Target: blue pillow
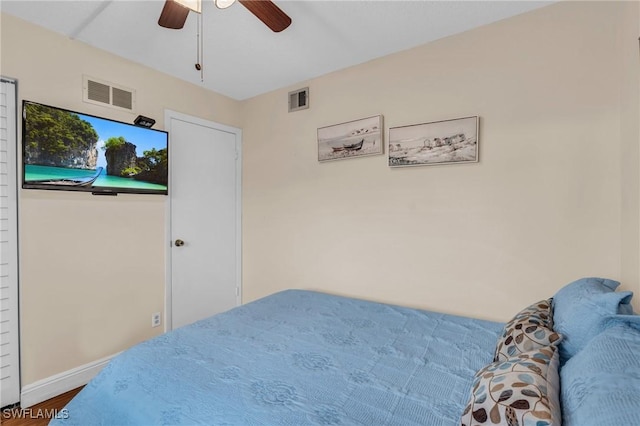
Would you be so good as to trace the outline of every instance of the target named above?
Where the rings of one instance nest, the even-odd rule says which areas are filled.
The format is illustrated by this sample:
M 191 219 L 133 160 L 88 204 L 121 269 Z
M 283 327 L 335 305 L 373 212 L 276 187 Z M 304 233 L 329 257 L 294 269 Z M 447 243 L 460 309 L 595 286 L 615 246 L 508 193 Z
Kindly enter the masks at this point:
M 563 339 L 559 346 L 560 350 L 560 365 L 564 365 L 566 361 L 577 353 L 594 337 L 606 328 L 606 319 L 612 315 L 632 313 L 630 302 L 633 295 L 633 292 L 614 292 L 620 283 L 612 280 L 600 278 L 583 278 L 567 285 L 558 291 L 553 298 L 553 318 L 554 330 L 563 335 Z
M 638 315 L 623 319 L 626 323 L 620 323 L 605 330 L 589 342 L 582 351 L 570 359 L 560 370 L 561 386 L 561 401 L 564 426 L 601 426 L 640 425 L 640 328 Z

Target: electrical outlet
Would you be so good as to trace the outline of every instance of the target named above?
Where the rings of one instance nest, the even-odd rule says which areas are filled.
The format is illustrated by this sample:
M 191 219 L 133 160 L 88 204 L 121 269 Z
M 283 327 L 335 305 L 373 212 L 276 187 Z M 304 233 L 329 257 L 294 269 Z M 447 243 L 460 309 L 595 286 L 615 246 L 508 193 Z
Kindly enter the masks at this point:
M 157 312 L 152 314 L 152 327 L 157 327 L 161 325 L 161 313 L 159 312 Z

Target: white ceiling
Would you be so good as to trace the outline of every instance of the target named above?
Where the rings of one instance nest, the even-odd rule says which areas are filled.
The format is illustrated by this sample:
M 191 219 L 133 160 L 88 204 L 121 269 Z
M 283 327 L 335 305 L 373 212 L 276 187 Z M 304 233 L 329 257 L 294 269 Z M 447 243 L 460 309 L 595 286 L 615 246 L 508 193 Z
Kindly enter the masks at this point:
M 197 61 L 197 15 L 191 11 L 183 30 L 169 30 L 156 25 L 165 0 L 89 0 L 79 1 L 57 0 L 0 0 L 0 11 L 23 19 L 83 42 L 238 100 L 242 100 L 395 52 L 403 50 L 547 5 L 549 1 L 402 1 L 398 0 L 372 1 L 353 0 L 343 1 L 275 0 L 276 4 L 292 18 L 292 26 L 280 33 L 274 33 L 239 3 L 221 11 L 215 7 L 212 0 L 203 0 L 203 80 L 194 65 Z

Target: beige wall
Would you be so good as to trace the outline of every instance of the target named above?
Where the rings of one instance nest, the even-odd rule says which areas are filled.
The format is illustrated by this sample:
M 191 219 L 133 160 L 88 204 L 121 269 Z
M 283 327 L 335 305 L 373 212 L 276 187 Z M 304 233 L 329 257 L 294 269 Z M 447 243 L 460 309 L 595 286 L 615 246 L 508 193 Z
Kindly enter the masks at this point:
M 151 328 L 151 313 L 164 310 L 165 267 L 164 258 L 166 196 L 122 195 L 115 197 L 97 197 L 83 193 L 20 190 L 22 386 L 26 385 L 112 354 L 159 333 L 162 328 Z M 157 119 L 156 128 L 163 129 L 165 108 L 235 126 L 241 125 L 239 102 L 184 82 L 3 14 L 1 18 L 1 75 L 17 78 L 20 100 L 25 99 L 128 122 L 140 114 Z M 135 89 L 137 94 L 137 111 L 129 113 L 82 102 L 82 74 Z
M 244 103 L 244 218 L 244 294 L 246 302 L 284 288 L 300 287 L 504 321 L 525 305 L 553 295 L 561 285 L 583 276 L 628 277 L 623 287 L 638 291 L 638 154 L 637 107 L 638 87 L 637 14 L 626 15 L 638 5 L 624 3 L 571 2 L 552 5 L 536 11 L 251 99 Z M 317 163 L 316 128 L 382 113 L 386 128 L 478 114 L 480 118 L 480 163 L 389 169 L 384 156 Z M 309 84 L 311 108 L 287 114 L 287 91 Z M 632 215 L 622 214 L 622 207 L 631 209 Z
M 621 75 L 620 93 L 621 97 L 621 143 L 622 222 L 622 244 L 621 279 L 626 285 L 627 289 L 635 291 L 635 304 L 637 311 L 640 306 L 640 267 L 639 263 L 640 255 L 640 208 L 638 195 L 640 191 L 640 89 L 640 66 L 638 40 L 640 33 L 640 2 L 626 2 L 621 9 L 621 21 L 619 27 L 619 43 L 623 52 L 620 65 Z

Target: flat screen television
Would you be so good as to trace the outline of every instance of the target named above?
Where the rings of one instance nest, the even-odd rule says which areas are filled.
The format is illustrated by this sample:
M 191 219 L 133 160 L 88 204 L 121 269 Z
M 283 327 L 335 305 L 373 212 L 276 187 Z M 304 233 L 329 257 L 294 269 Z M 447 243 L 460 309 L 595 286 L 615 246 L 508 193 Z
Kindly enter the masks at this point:
M 23 188 L 30 189 L 85 191 L 98 195 L 113 195 L 123 193 L 168 194 L 168 132 L 143 127 L 28 101 L 23 101 L 23 149 L 22 154 Z

